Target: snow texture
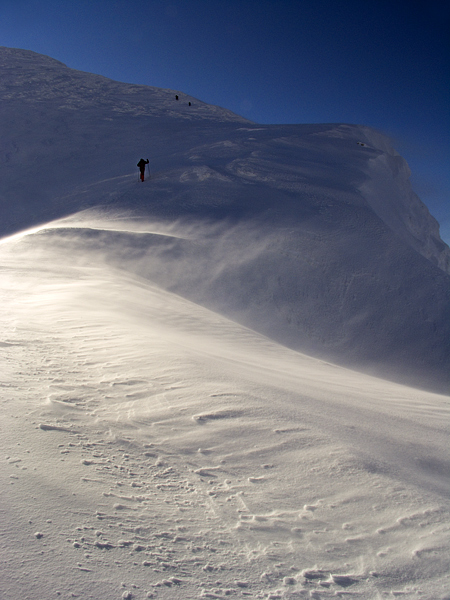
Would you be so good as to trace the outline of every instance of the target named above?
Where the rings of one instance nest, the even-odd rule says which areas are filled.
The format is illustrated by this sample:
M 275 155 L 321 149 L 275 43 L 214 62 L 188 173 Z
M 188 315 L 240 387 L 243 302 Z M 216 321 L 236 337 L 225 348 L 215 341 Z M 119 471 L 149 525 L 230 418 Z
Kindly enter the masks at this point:
M 22 50 L 0 48 L 1 145 L 0 149 L 1 211 L 0 261 L 2 317 L 0 335 L 2 469 L 0 473 L 0 592 L 5 600 L 45 598 L 141 599 L 262 598 L 449 599 L 449 456 L 448 452 L 450 304 L 449 249 L 439 238 L 438 225 L 408 185 L 408 167 L 383 135 L 361 125 L 259 125 L 179 92 L 125 84 L 72 70 L 52 59 Z M 135 165 L 141 157 L 150 159 L 150 178 L 141 184 Z

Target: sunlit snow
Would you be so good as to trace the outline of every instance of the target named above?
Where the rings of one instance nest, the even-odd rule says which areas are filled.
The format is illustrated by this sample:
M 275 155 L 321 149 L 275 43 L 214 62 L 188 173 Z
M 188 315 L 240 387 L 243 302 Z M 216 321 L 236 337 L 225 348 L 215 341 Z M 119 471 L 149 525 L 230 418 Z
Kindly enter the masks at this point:
M 449 300 L 448 249 L 439 239 L 437 224 L 408 185 L 408 167 L 380 133 L 350 125 L 257 126 L 226 111 L 170 91 L 116 83 L 93 75 L 74 72 L 53 60 L 23 51 L 0 49 L 3 144 L 0 164 L 3 238 L 0 242 L 1 303 L 0 346 L 3 467 L 0 471 L 0 590 L 5 600 L 52 598 L 134 599 L 259 598 L 273 599 L 328 598 L 449 600 Z M 151 177 L 141 184 L 135 165 L 141 156 L 150 158 Z

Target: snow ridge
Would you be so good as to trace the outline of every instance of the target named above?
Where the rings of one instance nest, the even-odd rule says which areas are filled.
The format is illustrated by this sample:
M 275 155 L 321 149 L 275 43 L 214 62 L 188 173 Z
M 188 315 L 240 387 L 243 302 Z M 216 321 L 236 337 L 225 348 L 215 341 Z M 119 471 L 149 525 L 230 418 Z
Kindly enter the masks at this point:
M 223 108 L 206 104 L 192 97 L 177 91 L 117 82 L 102 76 L 74 70 L 54 59 L 30 51 L 0 47 L 0 68 L 2 72 L 2 79 L 0 83 L 0 98 L 2 102 L 22 100 L 49 104 L 56 110 L 97 110 L 111 112 L 115 116 L 175 116 L 182 119 L 209 120 L 219 120 L 245 123 L 249 121 Z M 180 99 L 174 107 L 173 100 L 177 94 Z

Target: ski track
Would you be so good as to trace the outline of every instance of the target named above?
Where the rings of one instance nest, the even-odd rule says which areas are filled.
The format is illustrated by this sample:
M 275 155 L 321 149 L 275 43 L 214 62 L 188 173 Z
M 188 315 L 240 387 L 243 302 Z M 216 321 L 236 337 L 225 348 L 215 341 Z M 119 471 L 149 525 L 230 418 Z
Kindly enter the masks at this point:
M 328 416 L 312 409 L 313 392 L 306 372 L 331 378 L 315 397 L 321 403 L 340 379 L 345 394 L 377 381 L 357 375 L 354 384 L 337 368 L 276 347 L 285 356 L 272 363 L 273 374 L 263 366 L 275 358 L 273 343 L 212 313 L 153 287 L 133 286 L 133 280 L 112 271 L 79 270 L 77 280 L 61 274 L 56 256 L 44 282 L 38 269 L 25 268 L 18 274 L 8 276 L 8 260 L 15 262 L 20 245 L 2 255 L 5 281 L 2 299 L 8 325 L 2 333 L 2 435 L 4 451 L 1 500 L 2 537 L 8 536 L 1 569 L 3 599 L 47 597 L 76 598 L 307 598 L 437 598 L 447 582 L 448 506 L 445 499 L 386 473 L 383 454 L 374 455 L 371 462 L 353 450 L 350 432 L 363 413 L 351 418 L 351 398 L 344 410 L 348 422 L 333 421 L 332 401 Z M 449 416 L 439 397 L 379 381 L 377 390 L 392 398 L 398 393 L 397 410 L 408 412 L 408 398 L 421 407 L 417 418 L 435 426 L 434 412 Z M 296 378 L 289 370 L 289 355 L 305 373 L 304 388 L 293 397 Z M 123 300 L 131 296 L 140 308 L 139 321 Z M 380 427 L 384 418 L 381 400 L 373 412 Z M 376 392 L 367 390 L 367 397 L 376 400 Z M 30 291 L 25 300 L 19 292 Z

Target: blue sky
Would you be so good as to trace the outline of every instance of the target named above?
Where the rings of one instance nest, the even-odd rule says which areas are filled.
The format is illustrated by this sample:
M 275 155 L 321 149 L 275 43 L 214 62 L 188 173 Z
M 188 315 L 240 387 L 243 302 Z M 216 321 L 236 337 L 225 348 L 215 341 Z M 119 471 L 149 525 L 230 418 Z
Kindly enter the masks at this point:
M 73 68 L 100 74 L 121 81 L 181 90 L 208 103 L 221 105 L 259 123 L 345 122 L 371 125 L 391 135 L 396 148 L 407 160 L 413 173 L 411 180 L 413 187 L 440 223 L 442 237 L 450 244 L 450 0 L 297 0 L 142 0 L 135 4 L 126 0 L 0 0 L 0 45 L 28 49 L 51 56 Z

